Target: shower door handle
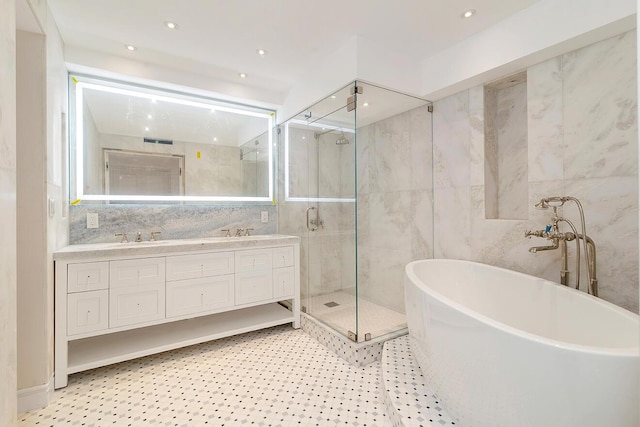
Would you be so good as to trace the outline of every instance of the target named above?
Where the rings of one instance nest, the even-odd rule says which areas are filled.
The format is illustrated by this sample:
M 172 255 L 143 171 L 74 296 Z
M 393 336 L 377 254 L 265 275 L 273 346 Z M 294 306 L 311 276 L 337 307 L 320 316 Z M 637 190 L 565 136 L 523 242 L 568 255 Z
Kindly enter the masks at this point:
M 312 224 L 309 213 L 311 210 L 315 210 L 317 208 L 313 207 L 310 207 L 306 209 L 306 223 L 307 229 L 311 231 L 315 231 L 317 230 L 317 226 L 314 228 L 311 226 Z

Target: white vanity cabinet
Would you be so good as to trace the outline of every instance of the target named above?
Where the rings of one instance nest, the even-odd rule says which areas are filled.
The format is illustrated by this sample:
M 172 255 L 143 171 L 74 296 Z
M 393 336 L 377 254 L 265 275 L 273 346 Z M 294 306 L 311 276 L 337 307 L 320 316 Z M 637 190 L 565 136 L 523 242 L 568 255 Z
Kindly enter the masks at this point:
M 55 253 L 55 388 L 66 387 L 69 374 L 138 357 L 276 325 L 291 323 L 296 328 L 300 327 L 299 268 L 299 238 L 291 236 L 254 236 L 240 238 L 208 239 L 121 244 L 73 245 Z
M 234 252 L 221 252 L 193 255 L 187 255 L 167 257 L 167 279 L 166 288 L 167 296 L 166 315 L 171 318 L 194 314 L 207 313 L 234 306 Z

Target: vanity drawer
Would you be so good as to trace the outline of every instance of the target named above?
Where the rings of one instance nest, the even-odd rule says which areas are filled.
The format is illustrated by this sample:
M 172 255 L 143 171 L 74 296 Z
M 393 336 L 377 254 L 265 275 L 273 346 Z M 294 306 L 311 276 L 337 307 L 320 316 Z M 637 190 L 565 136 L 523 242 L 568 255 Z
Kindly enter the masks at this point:
M 273 270 L 273 298 L 292 298 L 294 295 L 295 286 L 294 267 L 286 267 L 282 268 L 278 268 Z
M 294 265 L 294 250 L 292 246 L 285 247 L 280 247 L 272 249 L 273 268 L 289 267 Z
M 113 261 L 110 262 L 110 288 L 134 286 L 163 283 L 164 285 L 165 279 L 165 257 L 147 258 Z
M 234 305 L 234 274 L 169 282 L 166 288 L 167 296 L 166 313 L 167 317 L 173 317 L 201 313 L 226 307 L 230 307 Z
M 235 252 L 235 272 L 249 272 L 271 270 L 272 266 L 272 249 L 257 249 L 255 250 L 244 250 Z
M 70 294 L 67 297 L 67 331 L 68 335 L 73 335 L 101 330 L 108 329 L 108 290 L 93 291 Z
M 109 327 L 113 328 L 123 326 L 159 320 L 165 318 L 165 283 L 160 284 L 154 284 L 137 286 L 113 288 L 109 290 Z
M 69 264 L 67 270 L 67 293 L 81 292 L 104 289 L 108 289 L 109 283 L 109 262 L 93 262 L 89 263 Z
M 218 253 L 213 253 L 192 255 L 172 256 L 166 258 L 166 280 L 170 281 L 231 274 L 234 272 L 234 252 L 220 252 Z
M 257 272 L 246 272 L 236 273 L 235 278 L 235 304 L 239 305 L 268 300 L 272 299 L 273 290 L 272 281 L 272 270 L 267 271 Z

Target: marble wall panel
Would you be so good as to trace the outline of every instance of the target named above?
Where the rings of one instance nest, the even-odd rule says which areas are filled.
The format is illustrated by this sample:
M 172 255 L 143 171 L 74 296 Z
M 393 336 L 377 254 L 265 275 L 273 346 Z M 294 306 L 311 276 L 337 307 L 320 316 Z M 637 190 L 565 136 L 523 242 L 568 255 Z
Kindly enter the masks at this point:
M 435 102 L 434 107 L 433 138 L 434 144 L 433 149 L 434 163 L 433 167 L 434 183 L 434 189 L 456 187 L 465 187 L 470 185 L 469 106 L 469 92 L 465 91 Z M 439 119 L 435 120 L 436 114 Z
M 469 105 L 470 145 L 470 180 L 469 184 L 473 186 L 481 185 L 485 185 L 485 125 L 484 91 L 482 86 L 477 86 L 469 90 Z M 494 189 L 495 188 L 495 176 L 494 178 Z
M 439 258 L 472 260 L 473 256 L 472 247 L 471 224 L 470 220 L 471 210 L 470 187 L 445 188 L 434 188 L 434 257 Z M 438 142 L 434 138 L 434 149 Z M 436 117 L 434 114 L 434 126 Z
M 433 153 L 431 141 L 432 129 L 431 113 L 429 113 L 425 104 L 425 106 L 414 109 L 408 113 L 410 142 L 410 159 L 411 183 L 410 190 L 415 191 L 431 190 L 433 187 L 432 161 Z
M 566 148 L 564 160 L 564 179 L 576 179 L 638 174 L 637 156 L 637 96 L 636 35 L 634 30 L 567 54 L 563 56 L 563 81 L 564 129 Z
M 527 206 L 527 182 L 528 178 L 527 169 L 527 110 L 526 83 L 523 83 L 497 90 L 497 113 L 495 125 L 495 129 L 498 148 L 498 218 L 511 219 L 519 219 L 526 218 Z
M 229 228 L 233 231 L 237 228 L 254 228 L 253 234 L 275 234 L 277 230 L 277 211 L 274 205 L 250 206 L 209 206 L 187 205 L 183 206 L 155 205 L 96 205 L 73 205 L 70 210 L 70 240 L 71 244 L 113 242 L 120 241 L 113 234 L 126 232 L 130 241 L 134 240 L 137 232 L 142 230 L 144 240 L 148 240 L 150 231 L 161 231 L 162 233 L 158 238 L 164 240 L 194 238 L 221 237 L 225 234 L 220 230 Z M 90 212 L 98 213 L 100 227 L 96 229 L 86 229 L 86 214 Z M 260 220 L 261 211 L 268 211 L 270 221 L 264 225 Z
M 527 97 L 528 119 L 528 178 L 530 182 L 556 179 L 561 181 L 564 177 L 563 169 L 564 149 L 563 98 L 562 63 L 561 58 L 555 58 L 530 67 L 527 71 Z
M 375 138 L 372 143 L 374 152 L 371 158 L 370 181 L 370 192 L 388 192 L 408 190 L 411 188 L 411 168 L 406 166 L 411 164 L 412 145 L 410 141 L 410 115 L 405 113 L 385 120 L 380 121 L 374 124 L 375 130 Z
M 486 189 L 483 185 L 459 186 L 459 180 L 438 177 L 442 172 L 451 169 L 454 157 L 441 155 L 451 143 L 451 138 L 459 138 L 459 164 L 462 169 L 465 161 L 470 162 L 472 181 L 479 184 L 481 175 L 476 165 L 482 164 L 475 126 L 483 112 L 479 111 L 478 88 L 437 101 L 435 105 L 461 105 L 460 100 L 468 97 L 467 119 L 471 140 L 467 142 L 462 124 L 466 120 L 459 111 L 455 121 L 449 116 L 454 108 L 436 108 L 434 114 L 434 143 L 436 182 L 434 193 L 434 257 L 469 259 L 519 271 L 559 282 L 560 250 L 529 252 L 529 247 L 550 245 L 550 241 L 540 238 L 524 239 L 524 231 L 542 229 L 551 222 L 552 210 L 537 210 L 532 206 L 543 197 L 568 195 L 579 198 L 584 204 L 588 235 L 597 243 L 598 277 L 602 298 L 632 311 L 638 312 L 638 210 L 636 92 L 636 61 L 635 30 L 534 66 L 527 69 L 528 195 L 525 220 L 486 220 Z M 570 202 L 557 212 L 579 225 L 578 211 Z M 575 247 L 568 243 L 570 283 L 575 280 Z M 586 273 L 583 261 L 581 276 L 582 290 L 586 289 Z M 463 144 L 470 144 L 471 156 L 466 156 Z M 561 231 L 569 231 L 568 227 L 561 226 Z

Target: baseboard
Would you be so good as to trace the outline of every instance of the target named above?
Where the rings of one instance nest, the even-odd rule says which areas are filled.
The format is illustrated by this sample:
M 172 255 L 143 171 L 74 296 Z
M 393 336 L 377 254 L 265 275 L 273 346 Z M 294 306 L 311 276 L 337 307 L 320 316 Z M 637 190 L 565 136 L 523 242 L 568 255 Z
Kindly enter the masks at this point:
M 54 390 L 54 380 L 52 376 L 46 384 L 19 390 L 17 394 L 17 408 L 19 414 L 32 410 L 46 407 L 49 403 Z

